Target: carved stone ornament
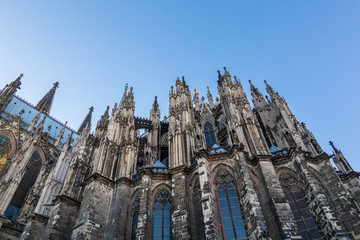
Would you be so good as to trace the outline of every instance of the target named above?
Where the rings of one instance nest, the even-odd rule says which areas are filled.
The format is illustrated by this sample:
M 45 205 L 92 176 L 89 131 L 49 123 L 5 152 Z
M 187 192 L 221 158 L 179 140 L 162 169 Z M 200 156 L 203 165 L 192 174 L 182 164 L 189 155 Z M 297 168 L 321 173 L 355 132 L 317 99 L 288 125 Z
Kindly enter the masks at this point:
M 233 182 L 233 176 L 227 171 L 223 169 L 219 170 L 215 178 L 215 182 L 218 184 L 227 184 Z

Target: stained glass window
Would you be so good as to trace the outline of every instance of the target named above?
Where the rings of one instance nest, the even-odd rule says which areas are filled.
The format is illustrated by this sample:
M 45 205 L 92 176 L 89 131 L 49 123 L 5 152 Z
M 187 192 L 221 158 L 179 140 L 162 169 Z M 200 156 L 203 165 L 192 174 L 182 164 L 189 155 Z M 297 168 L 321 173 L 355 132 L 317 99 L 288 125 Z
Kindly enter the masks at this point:
M 138 224 L 139 207 L 140 198 L 138 195 L 133 205 L 132 223 L 131 232 L 131 240 L 136 240 L 136 232 Z
M 295 220 L 298 226 L 300 234 L 304 240 L 312 240 L 323 239 L 320 233 L 318 228 L 305 199 L 303 195 L 298 186 L 294 185 L 291 186 L 283 187 L 284 192 L 292 211 L 294 215 Z
M 170 240 L 171 236 L 171 213 L 170 196 L 168 192 L 164 189 L 163 189 L 156 195 L 155 199 L 154 216 L 154 240 Z
M 235 187 L 233 184 L 233 178 L 230 173 L 225 170 L 219 170 L 219 171 L 216 177 L 217 190 L 217 194 L 219 203 L 221 217 L 221 221 L 224 232 L 225 240 L 238 239 L 247 239 L 246 232 L 244 225 L 242 216 L 236 191 Z
M 215 143 L 216 145 L 216 140 L 214 130 L 212 124 L 210 122 L 206 122 L 204 126 L 204 130 L 206 143 L 207 148 L 212 148 Z
M 0 171 L 6 163 L 7 159 L 12 147 L 10 139 L 6 136 L 4 135 L 0 135 Z

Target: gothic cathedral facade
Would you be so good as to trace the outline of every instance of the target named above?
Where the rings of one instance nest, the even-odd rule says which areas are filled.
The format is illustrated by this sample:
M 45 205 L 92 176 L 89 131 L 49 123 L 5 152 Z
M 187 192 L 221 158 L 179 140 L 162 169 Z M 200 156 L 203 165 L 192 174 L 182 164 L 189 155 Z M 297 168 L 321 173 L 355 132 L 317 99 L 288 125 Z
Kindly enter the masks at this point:
M 156 96 L 148 119 L 134 116 L 135 103 L 133 89 L 126 86 L 122 99 L 111 110 L 108 106 L 92 133 L 91 129 L 92 107 L 77 131 L 50 116 L 51 106 L 59 83 L 55 84 L 36 106 L 27 102 L 15 94 L 21 83 L 22 75 L 3 89 L 0 94 L 0 239 L 121 239 L 125 240 L 206 239 L 360 239 L 360 174 L 353 170 L 342 153 L 330 142 L 334 150 L 332 156 L 325 153 L 310 130 L 295 118 L 285 100 L 265 81 L 268 96 L 264 97 L 250 81 L 253 108 L 239 80 L 225 69 L 224 73 L 218 72 L 218 97 L 215 102 L 208 87 L 207 102 L 196 91 L 193 95 L 184 79 L 177 79 L 169 94 L 169 115 L 161 120 L 159 107 Z

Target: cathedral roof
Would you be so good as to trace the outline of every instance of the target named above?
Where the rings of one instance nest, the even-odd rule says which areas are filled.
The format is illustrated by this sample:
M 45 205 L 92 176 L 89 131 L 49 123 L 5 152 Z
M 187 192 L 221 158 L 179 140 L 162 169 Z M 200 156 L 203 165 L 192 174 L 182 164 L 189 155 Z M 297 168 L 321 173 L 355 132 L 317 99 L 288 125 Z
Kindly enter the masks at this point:
M 10 102 L 5 109 L 5 113 L 0 114 L 2 117 L 8 120 L 10 120 L 9 116 L 6 113 L 8 113 L 14 116 L 18 116 L 21 110 L 25 110 L 21 117 L 22 121 L 26 123 L 21 126 L 24 130 L 27 130 L 29 125 L 31 124 L 34 118 L 39 112 L 34 106 L 17 96 L 14 96 Z M 44 130 L 46 130 L 50 124 L 51 128 L 49 134 L 50 137 L 56 140 L 57 137 L 62 128 L 63 128 L 64 124 L 50 116 L 46 115 L 48 114 L 41 113 L 40 118 L 36 126 L 39 124 L 42 119 L 46 116 L 44 124 Z M 78 137 L 77 132 L 72 129 L 66 126 L 63 138 L 61 139 L 61 143 L 65 143 L 69 136 L 73 133 L 72 138 L 75 139 Z M 54 144 L 54 141 L 50 139 L 50 143 Z

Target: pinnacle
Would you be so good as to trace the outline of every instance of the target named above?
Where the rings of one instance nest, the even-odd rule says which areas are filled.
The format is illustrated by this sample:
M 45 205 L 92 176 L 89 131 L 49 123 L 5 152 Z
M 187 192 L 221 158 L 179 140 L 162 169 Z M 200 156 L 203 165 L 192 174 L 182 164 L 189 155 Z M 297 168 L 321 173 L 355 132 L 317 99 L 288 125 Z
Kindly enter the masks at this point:
M 60 82 L 55 82 L 54 85 L 44 97 L 40 100 L 36 106 L 36 110 L 37 109 L 42 112 L 46 114 L 49 114 L 52 104 L 55 94 L 57 87 L 58 89 L 59 83 Z

